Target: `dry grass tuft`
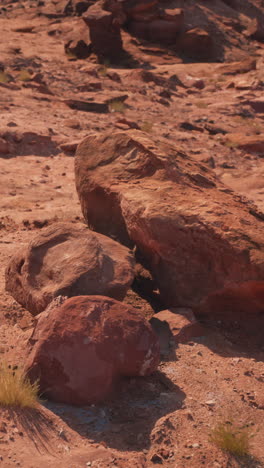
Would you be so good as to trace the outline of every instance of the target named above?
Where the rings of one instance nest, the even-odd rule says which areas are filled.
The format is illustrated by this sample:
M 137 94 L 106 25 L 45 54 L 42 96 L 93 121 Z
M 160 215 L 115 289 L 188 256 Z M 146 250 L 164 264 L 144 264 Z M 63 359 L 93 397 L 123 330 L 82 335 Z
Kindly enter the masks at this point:
M 215 444 L 224 451 L 235 456 L 248 456 L 250 453 L 250 440 L 254 435 L 252 431 L 248 425 L 240 426 L 233 423 L 233 421 L 229 421 L 224 423 L 219 423 L 216 427 L 212 432 L 209 440 Z
M 25 70 L 21 70 L 18 76 L 18 79 L 21 81 L 25 82 L 30 81 L 32 76 L 31 75 L 28 70 L 24 69 Z
M 8 83 L 10 81 L 10 77 L 5 72 L 1 71 L 0 72 L 0 83 Z
M 13 370 L 5 363 L 0 364 L 0 406 L 9 407 L 26 407 L 33 408 L 37 405 L 38 399 L 38 395 L 39 387 L 38 382 L 31 384 L 30 380 L 26 376 L 22 369 Z
M 126 109 L 126 106 L 123 101 L 117 100 L 113 100 L 113 101 L 109 103 L 109 108 L 110 112 L 117 112 L 124 113 Z
M 151 133 L 153 128 L 153 123 L 146 121 L 144 121 L 141 125 L 141 127 L 140 127 L 142 131 L 147 133 Z

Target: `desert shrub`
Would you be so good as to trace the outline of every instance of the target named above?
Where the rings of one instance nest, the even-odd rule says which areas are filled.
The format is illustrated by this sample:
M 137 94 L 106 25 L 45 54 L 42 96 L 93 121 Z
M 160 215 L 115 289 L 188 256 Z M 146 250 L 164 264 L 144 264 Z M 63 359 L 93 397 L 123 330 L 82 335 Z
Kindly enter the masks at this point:
M 232 421 L 228 421 L 223 423 L 219 423 L 213 430 L 210 436 L 210 440 L 220 448 L 224 451 L 236 456 L 245 456 L 249 455 L 250 451 L 250 443 L 251 439 L 254 435 L 249 425 L 240 425 L 236 424 Z
M 38 394 L 39 388 L 38 381 L 32 384 L 25 374 L 22 369 L 18 369 L 14 370 L 9 366 L 5 363 L 0 364 L 0 405 L 6 407 L 10 406 L 27 407 L 35 407 L 38 401 Z

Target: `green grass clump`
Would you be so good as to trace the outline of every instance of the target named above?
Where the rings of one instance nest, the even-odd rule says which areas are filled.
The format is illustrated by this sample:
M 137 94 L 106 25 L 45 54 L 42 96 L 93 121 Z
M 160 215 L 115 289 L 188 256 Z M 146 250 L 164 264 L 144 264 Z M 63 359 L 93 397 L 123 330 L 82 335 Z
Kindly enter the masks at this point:
M 0 406 L 9 407 L 22 407 L 20 408 L 28 407 L 33 408 L 37 405 L 39 388 L 38 382 L 31 383 L 29 379 L 26 376 L 23 370 L 21 369 L 12 370 L 7 364 L 3 363 L 0 366 Z
M 223 423 L 219 423 L 214 429 L 210 437 L 210 440 L 221 449 L 235 456 L 248 456 L 250 453 L 250 440 L 254 435 L 250 429 L 247 425 L 241 426 L 235 424 L 231 421 Z

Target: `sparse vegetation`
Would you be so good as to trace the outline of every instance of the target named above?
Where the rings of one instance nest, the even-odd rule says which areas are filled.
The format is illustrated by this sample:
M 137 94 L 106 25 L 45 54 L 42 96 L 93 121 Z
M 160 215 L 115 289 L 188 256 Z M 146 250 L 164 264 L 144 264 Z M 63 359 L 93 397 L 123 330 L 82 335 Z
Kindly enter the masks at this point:
M 24 82 L 32 80 L 31 79 L 31 75 L 28 70 L 24 69 L 25 70 L 21 70 L 18 76 L 18 78 L 20 81 L 24 81 Z
M 239 146 L 237 142 L 228 140 L 227 139 L 224 143 L 224 144 L 227 148 L 234 149 L 239 147 L 237 146 Z
M 110 112 L 119 112 L 124 113 L 126 107 L 123 101 L 118 100 L 114 100 L 109 103 L 109 108 Z
M 210 436 L 210 440 L 220 448 L 230 454 L 237 456 L 248 456 L 250 452 L 250 441 L 254 434 L 251 429 L 250 425 L 241 425 L 235 424 L 232 420 L 220 423 L 215 427 Z
M 74 54 L 74 52 L 68 49 L 66 49 L 65 52 L 67 56 L 70 61 L 77 60 L 78 58 L 76 54 Z
M 2 71 L 0 71 L 0 83 L 8 83 L 10 80 L 9 75 Z
M 195 104 L 198 108 L 204 109 L 207 108 L 208 104 L 208 103 L 202 100 L 198 100 L 200 101 L 196 101 Z
M 5 363 L 0 364 L 0 405 L 5 407 L 12 406 L 24 407 L 28 407 L 32 408 L 36 406 L 38 399 L 38 395 L 39 387 L 38 382 L 31 384 L 30 380 L 26 376 L 22 369 L 18 369 L 14 370 L 9 366 Z
M 153 128 L 153 124 L 150 122 L 146 121 L 142 123 L 140 128 L 141 128 L 142 131 L 147 133 L 151 133 L 151 132 Z

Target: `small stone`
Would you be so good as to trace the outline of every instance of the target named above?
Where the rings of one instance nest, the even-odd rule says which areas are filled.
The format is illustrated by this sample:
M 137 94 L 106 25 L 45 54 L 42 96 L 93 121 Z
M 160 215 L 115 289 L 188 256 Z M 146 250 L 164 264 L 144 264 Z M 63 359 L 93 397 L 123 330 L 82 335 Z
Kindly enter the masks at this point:
M 210 407 L 214 407 L 216 403 L 214 400 L 209 400 L 205 402 L 206 405 Z
M 151 458 L 151 461 L 155 464 L 163 464 L 163 460 L 162 459 L 158 454 L 154 454 Z

